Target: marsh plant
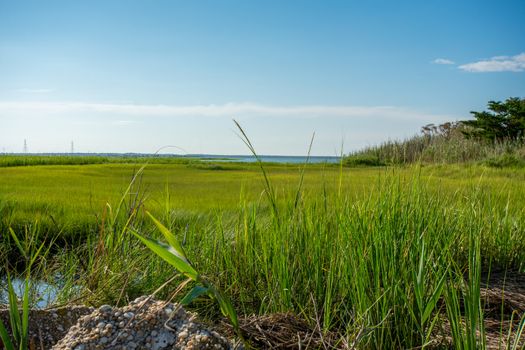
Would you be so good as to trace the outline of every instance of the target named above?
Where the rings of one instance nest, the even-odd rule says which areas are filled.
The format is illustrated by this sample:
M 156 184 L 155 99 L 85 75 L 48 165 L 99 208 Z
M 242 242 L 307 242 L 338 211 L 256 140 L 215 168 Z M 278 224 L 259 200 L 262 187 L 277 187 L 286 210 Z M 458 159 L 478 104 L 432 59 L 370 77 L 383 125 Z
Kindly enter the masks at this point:
M 0 319 L 0 338 L 4 346 L 8 350 L 26 350 L 28 345 L 29 312 L 32 305 L 30 292 L 33 284 L 32 273 L 37 273 L 34 268 L 38 264 L 37 270 L 41 268 L 44 264 L 43 262 L 48 254 L 51 244 L 45 241 L 41 242 L 38 241 L 38 224 L 36 223 L 31 227 L 26 227 L 24 236 L 20 237 L 16 234 L 14 230 L 9 229 L 10 237 L 18 249 L 24 269 L 22 274 L 23 278 L 22 292 L 21 301 L 13 285 L 11 273 L 15 269 L 6 262 L 5 274 L 6 272 L 7 286 L 8 306 L 10 333 Z
M 197 271 L 188 259 L 184 250 L 174 234 L 167 229 L 167 228 L 148 212 L 145 212 L 162 234 L 167 243 L 146 237 L 135 231 L 131 231 L 139 239 L 154 253 L 171 265 L 178 271 L 190 280 L 197 283 L 181 301 L 182 305 L 187 305 L 200 296 L 207 295 L 218 303 L 224 316 L 228 317 L 236 332 L 240 335 L 237 314 L 229 299 L 222 294 L 209 280 Z

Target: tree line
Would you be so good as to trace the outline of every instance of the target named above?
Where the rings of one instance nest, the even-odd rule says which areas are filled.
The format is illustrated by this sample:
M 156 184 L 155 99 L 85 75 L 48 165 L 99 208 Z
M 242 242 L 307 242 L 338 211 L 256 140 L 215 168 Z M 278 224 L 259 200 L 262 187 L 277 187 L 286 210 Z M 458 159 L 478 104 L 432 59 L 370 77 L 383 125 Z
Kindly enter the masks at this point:
M 468 138 L 497 142 L 507 140 L 518 140 L 522 141 L 525 137 L 525 98 L 512 97 L 503 102 L 499 101 L 488 101 L 488 111 L 473 111 L 469 112 L 474 116 L 474 119 L 465 120 L 454 122 L 449 122 L 438 125 L 429 124 L 422 127 L 422 133 L 427 136 L 441 136 L 448 137 L 455 133 L 459 132 L 464 136 Z

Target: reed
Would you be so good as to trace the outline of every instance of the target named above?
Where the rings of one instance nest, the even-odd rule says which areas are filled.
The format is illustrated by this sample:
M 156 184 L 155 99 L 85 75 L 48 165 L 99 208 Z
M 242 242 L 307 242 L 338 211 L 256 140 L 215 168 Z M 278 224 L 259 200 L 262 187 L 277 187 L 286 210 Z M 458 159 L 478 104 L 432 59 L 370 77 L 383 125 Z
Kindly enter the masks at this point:
M 349 154 L 345 160 L 345 164 L 352 166 L 376 166 L 412 164 L 419 162 L 426 164 L 447 164 L 481 162 L 493 167 L 518 166 L 523 167 L 525 163 L 525 146 L 522 140 L 503 140 L 491 142 L 465 137 L 458 131 L 449 134 L 425 135 L 418 135 L 402 140 L 387 141 L 375 146 L 371 146 Z
M 44 243 L 39 242 L 36 234 L 37 230 L 26 229 L 24 237 L 19 237 L 13 230 L 9 230 L 10 235 L 21 255 L 24 268 L 24 281 L 22 290 L 21 305 L 19 305 L 19 297 L 14 288 L 11 278 L 11 269 L 6 261 L 7 287 L 10 334 L 0 319 L 0 339 L 7 350 L 13 350 L 15 349 L 24 350 L 28 349 L 28 341 L 29 337 L 28 330 L 29 324 L 30 296 L 30 291 L 32 288 L 32 277 L 33 267 L 37 264 L 41 264 L 50 251 Z M 35 222 L 33 227 L 38 227 Z

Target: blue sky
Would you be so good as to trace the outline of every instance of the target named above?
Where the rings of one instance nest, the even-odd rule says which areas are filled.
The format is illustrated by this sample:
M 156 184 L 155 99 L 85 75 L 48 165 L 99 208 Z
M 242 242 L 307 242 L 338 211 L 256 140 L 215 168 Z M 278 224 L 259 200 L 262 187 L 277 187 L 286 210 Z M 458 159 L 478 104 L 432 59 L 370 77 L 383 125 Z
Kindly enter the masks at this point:
M 22 152 L 25 138 L 30 152 L 68 152 L 72 140 L 77 152 L 154 152 L 162 146 L 174 145 L 182 149 L 168 149 L 164 152 L 231 154 L 247 154 L 248 150 L 236 135 L 232 118 L 241 122 L 260 154 L 305 155 L 312 132 L 316 134 L 312 153 L 318 155 L 336 155 L 344 142 L 344 152 L 390 139 L 406 137 L 418 132 L 422 125 L 469 118 L 469 111 L 485 109 L 487 101 L 525 96 L 525 1 L 282 1 L 175 1 L 159 0 L 50 1 L 0 0 L 0 151 Z

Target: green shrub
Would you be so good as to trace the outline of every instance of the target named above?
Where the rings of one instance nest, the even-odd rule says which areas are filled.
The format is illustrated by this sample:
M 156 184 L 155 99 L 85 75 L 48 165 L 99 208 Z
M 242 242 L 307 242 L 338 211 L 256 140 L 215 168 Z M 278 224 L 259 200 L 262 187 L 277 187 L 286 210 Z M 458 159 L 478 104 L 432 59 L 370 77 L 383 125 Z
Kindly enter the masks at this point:
M 361 154 L 356 154 L 358 155 L 349 156 L 345 161 L 345 165 L 350 166 L 382 166 L 386 165 L 377 155 Z
M 521 167 L 525 166 L 525 160 L 517 155 L 513 154 L 503 154 L 503 155 L 490 158 L 485 161 L 485 164 L 491 167 L 501 168 L 506 167 Z

